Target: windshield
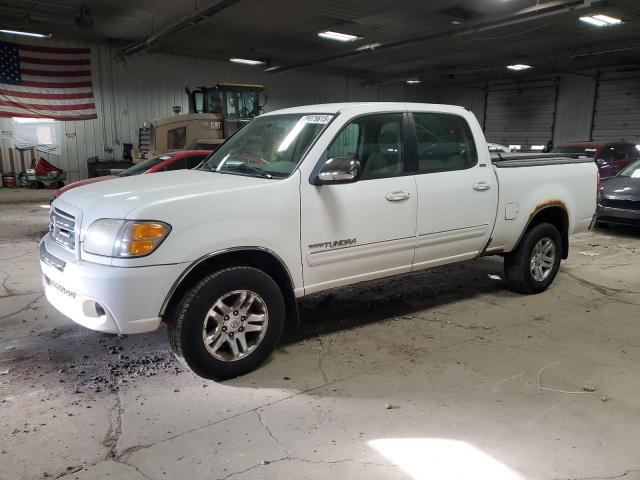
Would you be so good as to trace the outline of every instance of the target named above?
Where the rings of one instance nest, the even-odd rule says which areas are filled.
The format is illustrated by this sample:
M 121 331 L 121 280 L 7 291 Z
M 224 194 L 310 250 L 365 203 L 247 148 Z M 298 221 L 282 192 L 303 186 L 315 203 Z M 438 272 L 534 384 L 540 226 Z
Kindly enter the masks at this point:
M 628 177 L 640 179 L 640 161 L 631 164 L 619 173 L 619 176 L 624 177 Z
M 222 144 L 199 168 L 224 173 L 259 176 L 267 178 L 287 178 L 294 170 L 311 144 L 316 139 L 333 117 L 332 115 L 318 114 L 311 115 L 293 114 L 259 116 Z
M 122 176 L 131 176 L 141 174 L 153 167 L 172 157 L 172 155 L 161 155 L 134 165 L 130 167 L 117 175 Z
M 569 146 L 560 146 L 551 150 L 551 153 L 562 153 L 575 154 L 579 154 L 591 157 L 594 157 L 597 151 L 597 148 L 591 147 Z

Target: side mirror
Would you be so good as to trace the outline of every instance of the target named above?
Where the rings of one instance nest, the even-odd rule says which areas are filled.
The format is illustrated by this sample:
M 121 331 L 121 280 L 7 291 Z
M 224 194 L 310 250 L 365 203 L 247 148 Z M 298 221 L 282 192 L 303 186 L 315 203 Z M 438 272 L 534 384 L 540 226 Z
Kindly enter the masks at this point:
M 349 156 L 337 157 L 327 160 L 320 169 L 314 183 L 316 185 L 347 183 L 356 181 L 361 171 L 361 164 L 355 157 Z

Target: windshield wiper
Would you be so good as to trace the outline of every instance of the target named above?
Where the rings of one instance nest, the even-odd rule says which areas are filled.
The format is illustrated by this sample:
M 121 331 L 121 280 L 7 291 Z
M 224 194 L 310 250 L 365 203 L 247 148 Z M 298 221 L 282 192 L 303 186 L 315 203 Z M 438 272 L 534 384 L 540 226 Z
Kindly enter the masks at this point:
M 243 163 L 241 164 L 233 165 L 229 165 L 225 164 L 223 168 L 230 170 L 236 170 L 249 173 L 255 174 L 261 177 L 271 179 L 275 177 L 261 168 L 249 166 L 249 165 Z M 220 173 L 225 173 L 225 170 L 216 170 Z

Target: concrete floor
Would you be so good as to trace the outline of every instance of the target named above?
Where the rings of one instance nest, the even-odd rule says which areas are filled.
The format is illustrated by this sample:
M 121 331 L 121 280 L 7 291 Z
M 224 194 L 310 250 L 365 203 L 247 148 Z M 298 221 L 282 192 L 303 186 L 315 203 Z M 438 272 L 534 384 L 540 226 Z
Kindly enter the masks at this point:
M 639 479 L 640 471 L 640 232 L 612 228 L 573 237 L 572 252 L 551 289 L 538 296 L 520 296 L 507 291 L 499 278 L 502 263 L 498 258 L 379 282 L 311 298 L 302 303 L 302 328 L 290 333 L 268 363 L 250 375 L 221 384 L 199 379 L 173 360 L 163 332 L 124 338 L 88 331 L 63 318 L 42 298 L 36 242 L 47 226 L 46 192 L 0 193 L 0 478 L 137 479 L 375 478 L 394 479 Z

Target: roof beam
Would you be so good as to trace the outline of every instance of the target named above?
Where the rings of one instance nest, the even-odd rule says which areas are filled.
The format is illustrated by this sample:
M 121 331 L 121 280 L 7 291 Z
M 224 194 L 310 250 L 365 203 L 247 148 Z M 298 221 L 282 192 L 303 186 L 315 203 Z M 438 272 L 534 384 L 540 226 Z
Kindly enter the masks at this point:
M 559 14 L 591 7 L 591 6 L 607 0 L 554 0 L 528 7 L 509 14 L 500 15 L 491 18 L 468 23 L 461 28 L 456 27 L 406 38 L 386 43 L 374 43 L 333 55 L 296 64 L 270 68 L 266 71 L 276 73 L 313 66 L 322 63 L 356 57 L 367 53 L 394 49 L 446 37 L 467 35 L 482 31 L 486 31 L 535 20 L 548 16 Z
M 221 0 L 213 5 L 199 10 L 188 16 L 169 25 L 161 30 L 157 33 L 149 36 L 142 40 L 134 42 L 122 49 L 120 53 L 125 58 L 144 51 L 148 49 L 161 40 L 169 36 L 194 27 L 203 21 L 241 2 L 243 0 Z

